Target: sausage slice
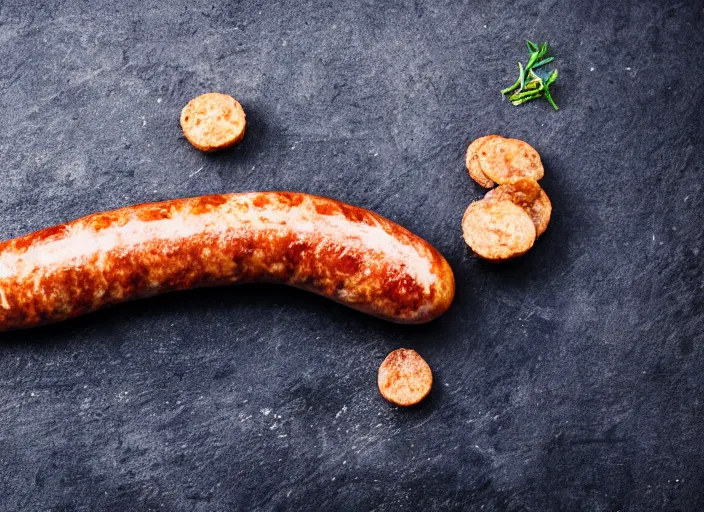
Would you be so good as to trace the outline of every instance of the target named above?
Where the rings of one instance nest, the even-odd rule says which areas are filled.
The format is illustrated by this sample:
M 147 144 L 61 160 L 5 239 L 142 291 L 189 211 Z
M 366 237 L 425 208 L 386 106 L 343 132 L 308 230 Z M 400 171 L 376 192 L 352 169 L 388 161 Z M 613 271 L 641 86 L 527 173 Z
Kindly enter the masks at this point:
M 493 261 L 501 261 L 524 255 L 533 245 L 536 238 L 536 229 L 527 213 L 520 207 L 507 200 L 482 200 L 471 203 L 465 212 L 462 223 L 464 239 L 469 246 L 479 257 Z
M 214 92 L 201 95 L 193 99 L 183 108 L 180 118 L 180 123 L 184 134 L 188 141 L 196 148 L 206 152 L 210 152 L 228 148 L 238 143 L 244 136 L 246 123 L 245 114 L 239 102 L 229 95 Z
M 499 137 L 494 137 L 481 144 L 478 151 L 478 163 L 483 173 L 491 180 L 498 184 L 503 184 L 516 177 L 528 177 L 538 180 L 543 177 L 544 171 L 539 154 L 533 147 L 522 140 Z
M 495 184 L 492 180 L 488 178 L 481 168 L 478 160 L 479 156 L 478 152 L 482 144 L 489 139 L 501 137 L 497 135 L 487 135 L 474 140 L 467 148 L 466 159 L 466 166 L 470 176 L 476 183 L 485 188 L 492 188 Z
M 390 353 L 381 364 L 378 373 L 378 387 L 381 394 L 386 400 L 401 406 L 409 406 L 417 404 L 429 394 L 432 386 L 432 372 L 428 364 L 415 350 L 400 348 Z
M 550 219 L 552 208 L 551 203 L 548 196 L 535 180 L 531 178 L 520 177 L 518 178 L 513 178 L 506 183 L 488 192 L 484 198 L 485 201 L 498 200 L 507 200 L 512 202 L 526 211 L 535 225 L 537 238 L 543 234 L 547 227 Z

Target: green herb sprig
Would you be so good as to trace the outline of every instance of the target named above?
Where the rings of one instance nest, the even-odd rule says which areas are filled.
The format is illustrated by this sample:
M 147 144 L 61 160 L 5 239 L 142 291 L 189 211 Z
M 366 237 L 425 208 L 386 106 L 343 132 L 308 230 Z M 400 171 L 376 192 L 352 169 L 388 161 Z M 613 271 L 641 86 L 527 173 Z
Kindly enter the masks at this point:
M 501 91 L 502 96 L 512 93 L 509 98 L 512 104 L 517 106 L 532 100 L 544 97 L 552 106 L 555 110 L 559 110 L 550 93 L 549 87 L 554 83 L 558 76 L 558 71 L 555 70 L 545 76 L 541 76 L 533 71 L 553 61 L 554 57 L 550 56 L 546 56 L 548 52 L 548 43 L 543 43 L 539 46 L 530 41 L 526 41 L 526 45 L 529 53 L 529 58 L 525 66 L 518 62 L 519 76 L 513 85 Z

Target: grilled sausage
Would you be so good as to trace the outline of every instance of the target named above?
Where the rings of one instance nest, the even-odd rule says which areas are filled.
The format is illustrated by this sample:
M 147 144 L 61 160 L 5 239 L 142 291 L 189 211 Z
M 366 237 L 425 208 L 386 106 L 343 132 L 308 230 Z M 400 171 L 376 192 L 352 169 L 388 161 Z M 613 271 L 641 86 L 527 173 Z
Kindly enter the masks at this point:
M 26 328 L 65 320 L 114 304 L 176 290 L 248 282 L 268 282 L 281 283 L 311 291 L 369 314 L 398 323 L 420 323 L 430 321 L 447 310 L 454 296 L 454 276 L 447 262 L 435 248 L 404 228 L 375 213 L 326 198 L 291 192 L 265 192 L 205 196 L 138 205 L 93 215 L 0 243 L 0 330 Z

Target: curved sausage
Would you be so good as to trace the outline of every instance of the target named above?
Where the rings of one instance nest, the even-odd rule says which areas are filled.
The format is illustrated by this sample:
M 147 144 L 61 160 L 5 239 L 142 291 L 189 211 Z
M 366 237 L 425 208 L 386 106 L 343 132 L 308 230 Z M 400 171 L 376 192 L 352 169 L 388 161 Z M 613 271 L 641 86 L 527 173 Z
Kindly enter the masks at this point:
M 133 206 L 93 215 L 0 243 L 0 330 L 20 329 L 61 321 L 114 304 L 176 290 L 248 282 L 277 282 L 308 290 L 372 315 L 400 323 L 420 323 L 432 320 L 447 310 L 454 296 L 454 276 L 447 262 L 435 248 L 404 228 L 375 213 L 326 198 L 292 192 L 263 192 L 204 196 Z

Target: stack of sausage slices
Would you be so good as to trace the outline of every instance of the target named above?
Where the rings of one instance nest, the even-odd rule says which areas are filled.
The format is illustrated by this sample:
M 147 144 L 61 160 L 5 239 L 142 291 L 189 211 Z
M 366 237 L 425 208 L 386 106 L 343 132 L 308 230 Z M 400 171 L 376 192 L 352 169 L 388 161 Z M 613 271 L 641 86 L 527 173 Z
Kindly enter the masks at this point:
M 477 139 L 470 144 L 467 151 L 466 164 L 470 177 L 483 187 L 491 189 L 482 200 L 471 203 L 465 212 L 462 223 L 464 239 L 477 256 L 492 261 L 503 261 L 523 255 L 532 247 L 535 241 L 546 229 L 550 219 L 552 208 L 550 200 L 537 181 L 545 175 L 540 157 L 536 150 L 524 141 L 493 135 L 488 135 Z

